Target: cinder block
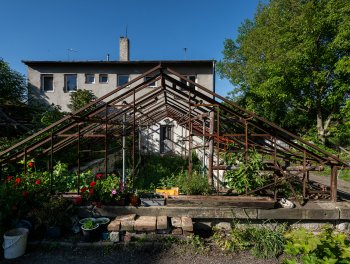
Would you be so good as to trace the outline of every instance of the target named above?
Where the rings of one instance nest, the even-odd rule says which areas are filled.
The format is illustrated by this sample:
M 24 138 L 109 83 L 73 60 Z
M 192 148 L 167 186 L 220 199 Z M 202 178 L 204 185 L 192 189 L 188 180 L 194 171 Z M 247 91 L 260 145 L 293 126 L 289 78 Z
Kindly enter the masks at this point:
M 118 232 L 111 232 L 109 235 L 110 241 L 113 242 L 119 242 L 120 240 L 120 233 Z
M 181 227 L 182 225 L 181 217 L 172 217 L 171 219 L 171 223 L 173 227 Z
M 141 216 L 135 220 L 134 230 L 136 231 L 155 232 L 156 230 L 156 224 L 157 218 L 154 216 Z
M 183 230 L 183 235 L 185 236 L 189 236 L 194 235 L 194 232 L 191 232 Z
M 193 232 L 193 225 L 192 218 L 186 217 L 181 217 L 181 224 L 183 231 Z
M 135 220 L 136 216 L 136 214 L 127 214 L 129 215 L 124 215 L 118 216 L 114 219 L 116 220 L 123 221 L 130 221 Z

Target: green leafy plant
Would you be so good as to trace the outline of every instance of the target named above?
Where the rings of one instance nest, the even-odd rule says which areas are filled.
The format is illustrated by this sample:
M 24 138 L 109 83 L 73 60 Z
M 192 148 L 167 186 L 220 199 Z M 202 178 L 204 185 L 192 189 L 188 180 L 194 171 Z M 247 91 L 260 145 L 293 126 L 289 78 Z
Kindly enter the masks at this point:
M 86 220 L 82 226 L 84 229 L 90 229 L 90 230 L 95 228 L 97 227 L 97 223 L 91 219 L 88 219 L 87 222 Z
M 285 243 L 284 233 L 286 229 L 286 225 L 278 225 L 274 228 L 268 225 L 264 224 L 260 226 L 255 226 L 251 224 L 244 224 L 234 223 L 231 230 L 227 231 L 223 229 L 216 228 L 214 229 L 213 240 L 223 251 L 227 251 L 231 252 L 236 253 L 240 251 L 250 249 L 251 253 L 256 257 L 265 259 L 270 258 L 275 258 L 279 256 L 283 251 Z
M 268 180 L 268 173 L 263 171 L 264 167 L 262 160 L 262 156 L 255 150 L 249 150 L 248 155 L 249 159 L 247 163 L 245 160 L 245 153 L 241 153 L 235 154 L 236 153 L 227 152 L 225 155 L 226 164 L 230 166 L 239 166 L 238 170 L 229 170 L 225 172 L 224 176 L 226 185 L 230 188 L 234 189 L 239 194 L 245 193 L 245 192 L 253 190 L 259 187 L 264 185 Z
M 319 234 L 315 234 L 303 228 L 293 230 L 285 234 L 287 241 L 284 251 L 288 256 L 283 262 L 287 264 L 306 263 L 304 264 L 313 263 L 318 264 L 341 263 L 350 263 L 350 241 L 346 234 L 342 233 L 335 233 L 333 228 L 330 226 L 325 226 Z

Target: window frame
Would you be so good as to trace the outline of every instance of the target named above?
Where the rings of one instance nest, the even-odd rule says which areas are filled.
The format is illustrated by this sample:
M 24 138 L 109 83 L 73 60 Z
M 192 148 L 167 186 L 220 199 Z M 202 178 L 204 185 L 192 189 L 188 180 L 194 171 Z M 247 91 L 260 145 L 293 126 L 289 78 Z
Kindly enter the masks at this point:
M 76 92 L 78 89 L 78 78 L 77 74 L 73 74 L 69 73 L 70 74 L 64 74 L 64 83 L 65 91 L 69 93 L 74 92 Z M 68 77 L 70 76 L 75 76 L 75 89 L 73 90 L 68 90 L 68 84 L 67 86 Z
M 102 84 L 108 84 L 109 82 L 109 75 L 106 73 L 100 73 L 99 76 L 99 83 Z M 107 80 L 106 82 L 102 82 L 101 79 L 102 77 L 106 76 Z
M 96 80 L 95 78 L 95 74 L 91 73 L 86 73 L 85 76 L 85 84 L 95 84 Z M 92 76 L 93 77 L 93 81 L 92 82 L 88 81 L 88 76 Z
M 55 91 L 54 82 L 54 74 L 41 74 L 41 91 L 45 92 L 46 93 L 53 93 Z M 45 81 L 44 81 L 46 77 L 51 77 L 52 79 L 52 90 L 45 90 L 45 84 L 44 86 Z
M 157 81 L 153 81 L 155 82 L 149 84 L 147 87 L 153 88 L 157 87 Z M 154 77 L 155 76 L 145 76 L 144 78 L 144 82 L 146 82 L 150 79 Z M 152 85 L 153 84 L 155 85 Z
M 128 74 L 118 74 L 117 77 L 117 85 L 118 87 L 123 85 L 129 82 L 130 80 L 130 75 Z M 127 82 L 123 84 L 120 85 L 119 79 L 120 77 L 124 77 L 127 76 Z

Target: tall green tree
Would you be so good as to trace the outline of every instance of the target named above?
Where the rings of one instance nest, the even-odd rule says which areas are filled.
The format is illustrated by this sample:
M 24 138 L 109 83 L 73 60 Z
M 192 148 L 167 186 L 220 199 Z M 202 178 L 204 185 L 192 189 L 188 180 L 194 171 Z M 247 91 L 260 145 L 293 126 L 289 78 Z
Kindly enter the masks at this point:
M 350 91 L 350 1 L 346 0 L 271 0 L 265 5 L 260 5 L 253 20 L 246 20 L 239 28 L 236 40 L 226 39 L 224 45 L 224 59 L 218 63 L 218 70 L 221 76 L 229 79 L 235 88 L 231 93 L 232 98 L 250 110 L 296 132 L 304 132 L 314 126 L 317 130 L 318 137 L 324 144 L 330 131 L 331 125 L 337 122 L 336 118 L 341 115 L 341 109 L 349 99 Z
M 27 87 L 26 82 L 24 76 L 14 70 L 11 69 L 7 62 L 0 58 L 0 105 L 7 104 L 14 104 L 21 103 L 25 99 L 27 91 Z

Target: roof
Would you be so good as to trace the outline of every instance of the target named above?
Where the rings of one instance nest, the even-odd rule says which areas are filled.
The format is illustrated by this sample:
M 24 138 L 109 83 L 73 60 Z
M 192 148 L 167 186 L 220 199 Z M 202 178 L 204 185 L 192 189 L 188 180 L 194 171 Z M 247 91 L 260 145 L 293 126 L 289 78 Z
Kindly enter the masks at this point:
M 167 65 L 177 65 L 175 64 L 182 65 L 206 65 L 213 66 L 211 65 L 217 61 L 213 60 L 153 60 L 145 61 L 147 60 L 133 61 L 88 61 L 90 60 L 82 61 L 59 61 L 61 60 L 53 61 L 38 61 L 26 60 L 22 60 L 22 62 L 28 66 L 35 65 L 47 65 L 51 64 L 68 65 L 79 65 L 83 64 L 88 65 L 124 65 L 133 65 L 137 64 L 142 65 L 156 65 L 160 64 Z

